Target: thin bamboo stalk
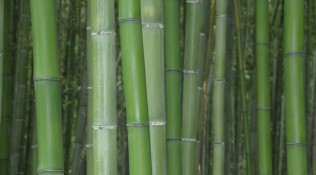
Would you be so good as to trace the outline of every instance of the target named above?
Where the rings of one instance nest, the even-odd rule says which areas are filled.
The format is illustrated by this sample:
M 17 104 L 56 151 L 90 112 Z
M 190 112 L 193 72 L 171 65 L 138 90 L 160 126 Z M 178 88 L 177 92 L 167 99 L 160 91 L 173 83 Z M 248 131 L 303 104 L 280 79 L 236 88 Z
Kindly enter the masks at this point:
M 167 173 L 175 175 L 182 175 L 181 160 L 181 112 L 182 106 L 181 102 L 182 78 L 182 71 L 180 53 L 180 24 L 179 26 L 180 18 L 180 13 L 179 0 L 164 0 L 164 20 L 165 24 L 164 29 L 165 36 L 164 34 L 165 66 L 165 76 L 166 98 L 166 108 L 167 130 Z
M 222 1 L 217 1 L 216 6 L 216 30 L 215 53 L 215 58 L 213 88 L 213 93 L 212 112 L 214 136 L 213 145 L 214 143 L 213 150 L 214 153 L 213 158 L 214 163 L 213 170 L 213 175 L 224 175 L 225 149 L 225 127 L 224 120 L 225 122 L 224 113 L 224 108 L 225 78 L 225 69 L 226 47 L 226 36 L 227 14 L 227 5 L 225 0 L 220 0 Z
M 237 61 L 239 76 L 240 91 L 242 106 L 243 127 L 243 129 L 245 137 L 245 145 L 246 159 L 246 163 L 247 175 L 251 175 L 252 171 L 251 164 L 250 152 L 249 127 L 249 119 L 246 101 L 246 94 L 245 83 L 244 70 L 245 72 L 244 65 L 244 60 L 243 62 L 241 43 L 242 43 L 241 38 L 241 31 L 239 13 L 238 1 L 234 0 L 235 21 L 236 28 L 237 32 L 237 48 L 238 56 L 237 54 L 238 59 Z
M 144 54 L 146 79 L 147 95 L 149 119 L 150 132 L 151 150 L 152 174 L 155 175 L 167 175 L 167 167 L 166 136 L 166 127 L 165 94 L 164 62 L 164 28 L 163 19 L 164 15 L 163 4 L 163 0 L 141 0 L 142 25 L 142 29 L 144 50 Z
M 201 4 L 199 0 L 186 0 L 186 15 L 185 42 L 183 76 L 183 83 L 182 124 L 182 175 L 192 175 L 197 173 L 197 158 L 196 154 L 197 149 L 198 121 L 197 112 L 198 108 L 197 103 L 197 95 L 198 95 L 196 90 L 198 86 L 198 64 L 200 32 L 200 14 Z
M 20 12 L 18 34 L 18 46 L 17 44 L 18 51 L 16 56 L 17 60 L 16 62 L 15 77 L 15 91 L 13 103 L 13 118 L 11 130 L 12 131 L 11 136 L 10 165 L 10 175 L 16 175 L 18 172 L 18 166 L 20 157 L 20 147 L 22 139 L 22 132 L 24 125 L 25 119 L 26 95 L 27 72 L 28 60 L 28 54 L 30 23 L 30 8 L 28 0 L 24 0 L 20 2 Z
M 4 18 L 4 0 L 0 0 L 0 99 L 2 99 L 2 95 L 3 79 L 3 65 L 4 47 L 4 23 L 5 25 Z M 2 105 L 2 100 L 0 100 L 0 113 L 1 115 Z M 1 120 L 2 116 L 0 116 L 0 127 L 1 125 Z
M 286 132 L 287 154 L 287 167 L 289 175 L 307 175 L 307 164 L 306 141 L 305 118 L 304 83 L 304 33 L 304 0 L 285 0 L 284 3 L 284 63 L 285 73 L 284 77 L 285 81 L 285 98 Z
M 270 74 L 269 39 L 269 12 L 268 5 L 269 5 L 267 0 L 256 0 L 256 57 L 256 65 L 257 95 L 257 116 L 258 138 L 258 173 L 264 175 L 272 175 L 272 160 L 271 149 L 270 116 L 271 110 L 270 103 Z
M 93 175 L 93 156 L 92 152 L 93 146 L 92 132 L 93 108 L 92 99 L 93 95 L 92 76 L 92 67 L 91 46 L 91 18 L 91 0 L 87 0 L 87 29 L 86 33 L 87 45 L 87 58 L 86 62 L 87 66 L 87 124 L 86 129 L 87 139 L 86 150 L 87 172 L 85 172 L 89 175 Z
M 57 39 L 56 32 L 55 9 L 55 0 L 49 0 L 44 1 L 38 0 L 31 0 L 31 14 L 33 38 L 34 60 L 34 84 L 35 90 L 36 112 L 38 151 L 38 162 L 37 173 L 40 175 L 44 175 L 48 173 L 53 173 L 56 175 L 63 175 L 64 173 L 62 136 L 61 115 L 61 95 L 57 54 Z
M 140 0 L 118 0 L 119 15 L 120 33 L 121 40 L 123 75 L 126 106 L 126 112 L 128 132 L 129 160 L 130 175 L 147 175 L 152 173 L 151 163 L 150 140 L 148 121 L 149 121 L 147 104 L 146 83 L 144 58 L 143 47 L 143 37 L 142 39 Z
M 0 174 L 9 174 L 10 164 L 9 166 L 10 148 L 10 121 L 12 114 L 12 102 L 14 90 L 13 85 L 14 64 L 12 42 L 12 36 L 13 10 L 14 2 L 9 0 L 4 0 L 3 9 L 4 14 L 3 27 L 4 42 L 3 49 L 3 55 L 1 61 L 3 61 L 2 78 L 2 92 L 1 101 L 2 99 L 1 106 L 1 115 L 0 138 Z
M 117 153 L 116 149 L 117 145 L 117 129 L 116 106 L 116 59 L 115 54 L 116 50 L 115 43 L 116 36 L 114 18 L 115 20 L 114 5 L 114 0 L 91 0 L 91 19 L 91 46 L 92 68 L 92 76 L 93 96 L 92 100 L 93 104 L 93 119 L 92 123 L 93 133 L 93 174 L 98 175 L 102 174 L 109 175 L 113 175 L 117 174 Z

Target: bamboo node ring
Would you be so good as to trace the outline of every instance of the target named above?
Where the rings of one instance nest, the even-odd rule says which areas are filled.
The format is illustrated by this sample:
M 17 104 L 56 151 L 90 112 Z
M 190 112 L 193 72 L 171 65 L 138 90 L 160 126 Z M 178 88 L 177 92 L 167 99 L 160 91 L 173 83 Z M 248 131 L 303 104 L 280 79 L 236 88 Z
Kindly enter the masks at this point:
M 91 26 L 87 26 L 86 29 L 88 31 L 92 30 L 91 29 Z
M 117 128 L 117 125 L 95 125 L 91 127 L 94 129 L 92 130 L 112 130 Z
M 194 4 L 199 3 L 200 3 L 200 0 L 186 0 L 186 3 L 194 3 L 192 4 L 196 3 Z
M 225 83 L 225 79 L 221 78 L 217 79 L 214 79 L 214 83 Z
M 182 138 L 182 141 L 189 142 L 199 142 L 194 138 Z
M 0 53 L 0 57 L 3 57 L 5 55 L 2 53 Z
M 181 70 L 176 68 L 166 68 L 165 71 L 172 71 L 181 72 Z
M 269 46 L 271 44 L 268 42 L 256 42 L 256 45 L 265 45 Z
M 38 145 L 36 144 L 32 145 L 31 144 L 31 148 L 33 148 L 33 149 L 38 147 Z
M 188 74 L 198 74 L 198 71 L 192 70 L 185 70 L 184 68 L 183 73 Z
M 34 80 L 34 82 L 41 81 L 55 81 L 59 82 L 61 80 L 58 78 L 51 78 L 47 77 L 49 78 L 34 78 L 33 82 Z
M 165 126 L 166 124 L 166 122 L 164 121 L 150 121 L 149 124 L 151 126 Z
M 306 143 L 286 143 L 287 146 L 306 146 Z
M 205 37 L 207 35 L 204 33 L 200 33 L 200 36 Z
M 215 142 L 212 144 L 217 145 L 225 145 L 225 143 L 223 142 Z
M 111 35 L 116 36 L 116 33 L 113 31 L 99 31 L 97 32 L 91 32 L 91 36 L 108 35 Z
M 156 28 L 163 29 L 164 27 L 164 25 L 160 23 L 143 23 L 142 26 L 144 28 Z
M 87 90 L 92 90 L 93 89 L 92 86 L 87 86 Z
M 118 21 L 123 23 L 124 22 L 137 22 L 141 21 L 141 18 L 126 18 L 122 19 L 123 18 L 119 19 L 118 20 Z
M 199 90 L 203 90 L 203 87 L 199 86 L 196 88 Z
M 129 123 L 131 124 L 126 124 L 127 127 L 146 127 L 150 124 L 148 123 Z
M 221 17 L 219 18 L 223 17 L 227 17 L 227 14 L 225 13 L 218 13 L 217 12 L 216 17 Z
M 284 55 L 301 55 L 305 54 L 301 51 L 295 51 L 291 52 L 284 52 Z
M 60 169 L 52 170 L 47 169 L 45 170 L 37 170 L 37 173 L 41 173 L 50 172 L 62 172 L 63 174 L 64 170 L 58 170 Z
M 86 144 L 85 147 L 88 148 L 92 147 L 94 145 L 90 144 Z

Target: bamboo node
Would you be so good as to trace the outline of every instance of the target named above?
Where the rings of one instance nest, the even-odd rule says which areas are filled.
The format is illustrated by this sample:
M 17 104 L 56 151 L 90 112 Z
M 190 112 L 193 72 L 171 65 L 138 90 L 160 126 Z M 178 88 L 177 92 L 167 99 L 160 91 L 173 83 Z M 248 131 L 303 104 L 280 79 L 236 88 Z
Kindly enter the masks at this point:
M 87 90 L 92 90 L 93 89 L 92 86 L 87 86 Z
M 223 142 L 213 142 L 214 145 L 225 145 L 225 143 Z
M 148 123 L 130 123 L 125 125 L 128 127 L 146 127 L 150 124 Z
M 44 170 L 37 170 L 37 173 L 47 173 L 45 172 L 51 173 L 49 172 L 63 173 L 64 171 L 65 170 L 61 170 L 55 169 L 57 170 L 51 170 L 48 169 Z
M 91 29 L 91 26 L 87 26 L 86 29 L 88 31 L 92 30 Z
M 172 71 L 181 72 L 181 69 L 173 68 L 166 68 L 165 71 Z
M 304 55 L 304 52 L 300 51 L 295 51 L 291 52 L 284 52 L 284 55 Z
M 204 90 L 203 87 L 199 86 L 198 85 L 197 89 L 203 91 Z
M 286 143 L 287 146 L 292 146 L 305 147 L 306 145 L 306 143 Z
M 59 82 L 60 80 L 60 78 L 48 78 L 50 77 L 46 78 L 44 78 L 38 77 L 40 78 L 34 78 L 33 80 L 34 82 L 41 81 L 55 81 Z
M 120 19 L 119 17 L 118 21 L 121 23 L 128 22 L 140 22 L 141 20 L 141 18 L 127 18 L 121 19 L 123 18 Z
M 198 71 L 192 70 L 185 70 L 184 68 L 183 73 L 186 74 L 198 74 Z
M 186 0 L 186 3 L 192 3 L 193 4 L 200 3 L 200 0 Z
M 38 147 L 38 145 L 36 144 L 32 145 L 31 146 L 32 150 L 33 149 Z
M 86 144 L 85 147 L 88 148 L 92 147 L 92 144 Z
M 112 130 L 117 128 L 117 125 L 95 125 L 91 127 L 94 129 L 92 130 Z
M 5 55 L 2 53 L 0 53 L 0 57 L 3 57 Z
M 142 26 L 144 28 L 156 28 L 163 29 L 164 27 L 164 25 L 160 23 L 143 23 Z
M 113 31 L 100 31 L 96 32 L 91 32 L 91 36 L 93 37 L 94 36 L 105 35 L 109 35 L 116 36 L 116 33 Z
M 225 79 L 221 78 L 216 79 L 212 80 L 215 82 L 213 83 L 225 83 Z
M 151 126 L 165 126 L 166 124 L 166 122 L 164 121 L 150 121 L 149 124 Z
M 182 141 L 182 139 L 180 138 L 173 138 L 167 137 L 167 141 Z
M 205 37 L 207 35 L 204 33 L 200 33 L 200 36 Z
M 271 108 L 257 107 L 257 110 L 268 111 L 272 110 L 271 109 Z
M 198 142 L 197 139 L 193 138 L 182 138 L 182 141 L 187 142 Z
M 216 17 L 222 18 L 223 17 L 227 17 L 227 14 L 225 13 L 218 13 L 217 12 Z

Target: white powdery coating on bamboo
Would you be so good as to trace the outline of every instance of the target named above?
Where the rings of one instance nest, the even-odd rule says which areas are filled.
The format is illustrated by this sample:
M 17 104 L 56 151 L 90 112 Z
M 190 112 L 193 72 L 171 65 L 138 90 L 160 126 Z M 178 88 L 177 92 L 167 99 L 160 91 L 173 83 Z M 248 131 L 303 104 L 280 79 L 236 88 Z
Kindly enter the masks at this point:
M 92 126 L 93 130 L 110 130 L 117 129 L 117 125 L 96 125 Z
M 111 35 L 116 36 L 116 33 L 113 31 L 99 31 L 97 32 L 91 32 L 91 36 L 108 35 Z
M 180 140 L 187 142 L 198 142 L 197 139 L 193 138 L 183 138 Z
M 166 124 L 166 122 L 164 121 L 150 121 L 149 124 L 151 126 L 165 126 Z
M 198 71 L 192 70 L 185 70 L 184 68 L 183 73 L 188 74 L 198 74 Z
M 0 53 L 0 57 L 3 57 L 5 55 L 2 53 Z
M 165 26 L 161 23 L 142 23 L 142 27 L 145 28 L 156 28 L 163 29 L 164 27 Z
M 199 3 L 200 3 L 200 0 L 186 0 L 186 3 L 196 3 L 194 4 Z

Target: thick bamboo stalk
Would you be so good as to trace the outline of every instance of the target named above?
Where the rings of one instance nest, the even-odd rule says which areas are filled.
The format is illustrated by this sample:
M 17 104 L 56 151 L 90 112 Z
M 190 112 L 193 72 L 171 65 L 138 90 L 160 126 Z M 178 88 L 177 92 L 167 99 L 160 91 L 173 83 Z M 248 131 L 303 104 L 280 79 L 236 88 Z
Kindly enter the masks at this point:
M 141 24 L 141 19 L 140 0 L 119 0 L 118 4 L 119 10 L 119 17 L 120 31 L 122 55 L 124 88 L 126 105 L 126 112 L 128 132 L 129 160 L 130 175 L 147 175 L 152 173 L 151 163 L 150 140 L 148 121 L 149 122 L 147 103 L 146 85 L 145 68 L 143 48 L 143 42 Z
M 167 170 L 168 174 L 178 175 L 182 175 L 181 160 L 181 105 L 182 75 L 182 71 L 180 53 L 180 23 L 180 13 L 179 0 L 164 0 L 164 20 L 165 24 L 164 29 L 165 37 L 164 41 L 165 59 L 165 75 L 166 97 L 166 108 L 167 130 Z
M 213 88 L 213 101 L 212 114 L 213 122 L 214 138 L 213 142 L 214 146 L 213 147 L 214 151 L 213 159 L 214 163 L 213 172 L 214 175 L 223 175 L 224 173 L 225 144 L 225 140 L 224 135 L 225 137 L 224 110 L 224 103 L 225 81 L 225 68 L 226 46 L 226 35 L 227 13 L 227 5 L 225 0 L 221 0 L 216 3 L 216 31 L 215 54 L 215 58 Z
M 116 59 L 115 54 L 116 50 L 115 39 L 116 41 L 115 25 L 114 0 L 91 0 L 91 22 L 91 46 L 92 68 L 92 76 L 93 96 L 92 100 L 93 118 L 92 126 L 93 132 L 93 175 L 113 175 L 117 174 L 117 129 L 116 106 Z
M 270 116 L 271 110 L 270 103 L 270 74 L 269 39 L 269 5 L 267 0 L 256 0 L 256 54 L 257 86 L 257 116 L 258 138 L 258 173 L 264 175 L 272 175 L 272 165 L 271 142 L 271 136 L 270 129 L 271 131 L 270 120 Z
M 14 62 L 12 48 L 12 29 L 13 13 L 13 9 L 14 3 L 10 0 L 4 0 L 4 4 L 3 8 L 4 16 L 3 25 L 4 29 L 2 34 L 4 35 L 3 56 L 2 55 L 3 60 L 1 58 L 0 65 L 2 60 L 3 61 L 2 84 L 2 92 L 1 101 L 2 99 L 1 106 L 1 115 L 0 136 L 0 174 L 9 174 L 10 164 L 9 166 L 10 148 L 10 122 L 12 114 L 12 105 L 13 93 L 14 93 L 13 89 Z
M 91 46 L 91 21 L 91 0 L 87 0 L 87 29 L 86 33 L 87 45 L 87 58 L 86 62 L 87 66 L 87 121 L 86 132 L 87 136 L 86 153 L 87 169 L 87 173 L 88 175 L 92 175 L 93 173 L 93 156 L 92 152 L 93 146 L 92 131 L 93 109 L 92 98 L 93 93 L 92 82 L 92 67 Z
M 57 40 L 56 31 L 55 8 L 55 0 L 49 0 L 44 1 L 40 0 L 31 0 L 31 14 L 33 38 L 34 60 L 34 84 L 35 90 L 36 112 L 38 151 L 38 161 L 37 174 L 42 175 L 51 174 L 60 175 L 64 174 L 62 134 L 61 117 L 61 95 L 59 75 L 57 53 Z
M 243 128 L 243 130 L 245 138 L 245 144 L 246 163 L 247 175 L 251 175 L 251 163 L 250 154 L 249 125 L 248 113 L 246 101 L 246 94 L 245 79 L 244 74 L 245 68 L 243 59 L 242 54 L 242 50 L 241 31 L 239 13 L 238 1 L 234 0 L 235 21 L 236 28 L 237 32 L 237 48 L 238 56 L 237 54 L 238 59 L 237 62 L 239 75 L 240 93 L 242 105 Z
M 21 156 L 19 155 L 20 151 L 20 147 L 22 139 L 22 132 L 24 125 L 25 120 L 26 94 L 26 87 L 28 72 L 27 74 L 28 58 L 29 39 L 30 25 L 30 8 L 28 0 L 24 0 L 20 2 L 20 8 L 19 27 L 17 32 L 18 36 L 17 46 L 18 50 L 16 57 L 15 82 L 15 91 L 13 103 L 13 118 L 11 130 L 12 131 L 11 136 L 10 165 L 10 175 L 16 175 L 18 172 L 18 168 L 19 160 Z
M 285 0 L 284 3 L 284 64 L 285 94 L 286 135 L 287 151 L 287 167 L 289 175 L 307 175 L 307 164 L 306 141 L 305 118 L 304 83 L 304 11 L 304 0 Z
M 167 163 L 166 140 L 166 127 L 165 94 L 164 62 L 164 26 L 163 19 L 164 15 L 163 4 L 163 0 L 141 0 L 142 28 L 144 51 L 147 94 L 148 108 L 150 132 L 151 151 L 152 173 L 154 175 L 167 175 Z
M 197 150 L 198 120 L 197 111 L 198 107 L 197 104 L 197 100 L 198 74 L 198 63 L 200 35 L 200 5 L 201 5 L 199 0 L 186 0 L 186 12 L 185 45 L 184 57 L 183 78 L 183 83 L 182 124 L 182 175 L 192 175 L 197 173 Z

